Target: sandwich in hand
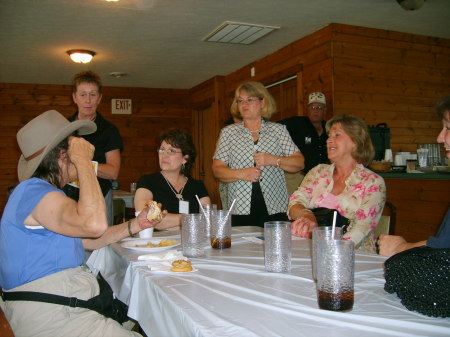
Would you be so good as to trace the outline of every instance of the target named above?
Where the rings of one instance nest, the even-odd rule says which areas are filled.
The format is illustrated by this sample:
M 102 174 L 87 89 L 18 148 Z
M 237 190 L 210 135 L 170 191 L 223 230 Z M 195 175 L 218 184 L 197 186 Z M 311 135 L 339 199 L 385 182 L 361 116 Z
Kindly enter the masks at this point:
M 156 220 L 154 219 L 161 221 L 162 219 L 162 214 L 161 210 L 158 206 L 156 201 L 149 201 L 147 204 L 147 205 L 149 209 L 147 216 L 147 218 L 149 221 Z

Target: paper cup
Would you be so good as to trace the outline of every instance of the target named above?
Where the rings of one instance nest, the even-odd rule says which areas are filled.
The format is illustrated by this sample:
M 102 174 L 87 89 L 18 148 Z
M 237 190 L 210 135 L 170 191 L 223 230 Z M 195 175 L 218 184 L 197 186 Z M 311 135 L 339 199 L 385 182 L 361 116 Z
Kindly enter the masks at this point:
M 96 161 L 92 161 L 92 165 L 94 169 L 95 174 L 97 175 L 98 167 L 98 162 Z M 69 185 L 79 188 L 80 187 L 79 185 L 79 181 L 77 180 L 73 180 L 75 181 L 69 182 Z
M 145 239 L 152 238 L 154 229 L 152 226 L 151 228 L 147 228 L 139 232 L 139 237 L 143 239 Z

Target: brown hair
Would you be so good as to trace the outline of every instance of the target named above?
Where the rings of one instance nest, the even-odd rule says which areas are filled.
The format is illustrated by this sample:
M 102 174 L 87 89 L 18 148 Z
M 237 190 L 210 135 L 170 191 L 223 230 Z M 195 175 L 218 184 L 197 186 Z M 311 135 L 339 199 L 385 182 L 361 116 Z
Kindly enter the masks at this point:
M 332 126 L 336 124 L 340 124 L 344 130 L 349 136 L 355 144 L 356 146 L 353 152 L 352 151 L 352 156 L 356 161 L 361 163 L 366 166 L 371 163 L 375 155 L 375 151 L 373 146 L 368 128 L 364 121 L 360 118 L 356 116 L 350 115 L 339 115 L 334 117 L 327 121 L 326 126 L 326 131 L 328 134 Z
M 70 135 L 64 139 L 49 152 L 43 159 L 36 170 L 31 177 L 36 177 L 48 182 L 53 185 L 60 189 L 61 189 L 65 186 L 61 186 L 60 178 L 62 173 L 58 163 L 59 158 L 62 151 L 66 152 L 69 147 L 68 139 L 69 140 Z
M 190 171 L 197 155 L 194 143 L 190 134 L 184 130 L 173 128 L 161 134 L 158 138 L 158 148 L 160 147 L 163 141 L 164 141 L 176 148 L 180 148 L 183 156 L 187 156 L 186 163 L 182 166 L 181 173 L 187 177 L 191 176 L 190 175 Z
M 434 105 L 435 110 L 440 118 L 444 118 L 444 115 L 446 111 L 449 111 L 450 113 L 450 96 L 443 96 L 436 102 L 435 107 Z
M 258 97 L 259 99 L 264 100 L 265 104 L 261 111 L 261 115 L 264 119 L 269 120 L 276 111 L 276 105 L 275 101 L 272 96 L 264 86 L 264 85 L 259 82 L 248 82 L 238 86 L 238 87 L 235 91 L 235 95 L 230 109 L 231 113 L 241 119 L 243 119 L 239 111 L 237 101 L 242 90 L 250 96 Z
M 90 71 L 85 71 L 78 73 L 73 77 L 72 84 L 72 89 L 73 93 L 76 93 L 78 86 L 82 83 L 90 83 L 96 85 L 98 89 L 99 94 L 103 93 L 102 92 L 102 85 L 100 77 L 97 73 L 94 72 L 89 70 Z

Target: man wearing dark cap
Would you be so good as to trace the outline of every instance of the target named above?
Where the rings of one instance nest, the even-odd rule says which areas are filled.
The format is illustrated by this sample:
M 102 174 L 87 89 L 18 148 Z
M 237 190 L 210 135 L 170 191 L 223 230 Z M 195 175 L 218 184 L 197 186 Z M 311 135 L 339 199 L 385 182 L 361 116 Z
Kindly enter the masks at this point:
M 307 110 L 307 116 L 294 116 L 277 122 L 286 125 L 291 137 L 305 158 L 305 166 L 303 173 L 306 175 L 310 169 L 321 163 L 328 163 L 326 141 L 328 137 L 325 131 L 325 122 L 324 118 L 326 113 L 326 99 L 324 94 L 320 92 L 314 92 L 309 95 Z

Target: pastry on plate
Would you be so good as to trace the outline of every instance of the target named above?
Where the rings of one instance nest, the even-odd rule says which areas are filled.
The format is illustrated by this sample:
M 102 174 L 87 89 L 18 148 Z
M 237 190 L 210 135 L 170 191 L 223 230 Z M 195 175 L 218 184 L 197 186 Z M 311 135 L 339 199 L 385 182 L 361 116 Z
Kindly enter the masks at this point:
M 191 261 L 187 260 L 176 260 L 172 262 L 172 267 L 170 270 L 174 272 L 189 272 L 193 270 L 192 266 Z

